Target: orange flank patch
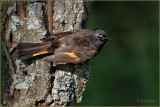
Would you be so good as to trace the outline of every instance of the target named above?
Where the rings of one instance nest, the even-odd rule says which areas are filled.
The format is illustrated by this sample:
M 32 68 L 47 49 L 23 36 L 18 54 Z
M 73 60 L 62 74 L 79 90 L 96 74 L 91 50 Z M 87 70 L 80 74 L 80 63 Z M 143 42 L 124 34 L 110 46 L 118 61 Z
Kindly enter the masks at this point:
M 72 30 L 65 30 L 62 32 L 67 32 Z
M 51 51 L 44 51 L 40 52 L 33 54 L 33 56 L 41 55 L 44 54 L 51 53 Z
M 74 61 L 79 61 L 80 59 L 77 55 L 76 56 L 74 52 L 65 52 L 65 54 L 69 56 L 74 59 L 76 60 Z
M 47 41 L 45 42 L 34 42 L 32 43 L 39 44 L 48 43 L 52 41 Z

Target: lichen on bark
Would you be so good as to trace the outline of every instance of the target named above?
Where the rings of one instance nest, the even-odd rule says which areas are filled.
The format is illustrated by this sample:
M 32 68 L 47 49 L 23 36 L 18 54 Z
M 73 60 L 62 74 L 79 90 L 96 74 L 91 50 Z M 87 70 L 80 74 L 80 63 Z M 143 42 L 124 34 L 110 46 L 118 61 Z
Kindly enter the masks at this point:
M 47 21 L 47 13 L 46 11 L 47 3 L 42 1 L 40 2 L 36 1 L 28 2 L 27 1 L 22 3 L 16 4 L 16 2 L 6 2 L 3 4 L 7 5 L 3 11 L 7 12 L 6 20 L 4 20 L 5 30 L 3 33 L 4 35 L 3 40 L 8 50 L 8 53 L 11 57 L 15 70 L 15 72 L 8 68 L 9 64 L 9 61 L 4 53 L 4 57 L 5 66 L 4 71 L 5 71 L 3 85 L 4 90 L 2 96 L 4 105 L 24 106 L 45 105 L 51 106 L 62 105 L 73 105 L 75 102 L 80 103 L 82 100 L 82 95 L 85 89 L 88 80 L 91 74 L 91 63 L 90 61 L 79 64 L 70 64 L 58 65 L 55 69 L 51 63 L 45 62 L 41 60 L 44 56 L 40 56 L 23 61 L 17 59 L 17 51 L 15 48 L 19 43 L 24 42 L 39 42 L 41 38 L 45 36 L 49 36 L 47 31 L 51 31 L 45 26 L 49 26 L 47 22 L 53 22 L 53 31 L 54 33 L 66 30 L 75 30 L 83 28 L 83 21 L 87 20 L 88 14 L 86 14 L 86 10 L 85 6 L 86 2 L 84 1 L 75 1 L 55 0 L 52 5 L 53 5 L 53 14 L 51 10 L 50 11 L 53 17 L 53 21 Z M 23 3 L 25 11 L 18 11 L 19 13 L 17 15 L 16 10 L 21 9 L 17 6 L 22 6 Z M 48 7 L 52 7 L 51 5 Z

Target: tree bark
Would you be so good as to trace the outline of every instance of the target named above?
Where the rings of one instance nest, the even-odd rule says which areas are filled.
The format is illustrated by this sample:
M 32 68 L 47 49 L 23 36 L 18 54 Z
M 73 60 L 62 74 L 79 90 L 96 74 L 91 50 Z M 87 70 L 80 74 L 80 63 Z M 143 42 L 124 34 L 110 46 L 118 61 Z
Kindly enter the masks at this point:
M 43 56 L 39 56 L 28 60 L 22 61 L 17 59 L 17 52 L 16 47 L 19 43 L 32 42 L 39 42 L 41 38 L 50 34 L 66 30 L 76 30 L 84 28 L 88 17 L 88 13 L 87 6 L 85 1 L 74 1 L 56 0 L 54 1 L 45 2 L 41 1 L 19 2 L 12 1 L 8 2 L 4 1 L 3 0 L 1 9 L 3 18 L 2 16 L 1 22 L 2 26 L 2 32 L 1 30 L 3 45 L 2 51 L 3 59 L 3 75 L 4 73 L 2 95 L 3 105 L 10 106 L 43 106 L 41 105 L 54 106 L 59 105 L 61 106 L 72 105 L 75 103 L 80 103 L 82 100 L 82 95 L 85 89 L 88 80 L 91 74 L 91 62 L 86 62 L 79 64 L 72 64 L 58 65 L 55 67 L 51 66 L 54 64 L 42 61 Z

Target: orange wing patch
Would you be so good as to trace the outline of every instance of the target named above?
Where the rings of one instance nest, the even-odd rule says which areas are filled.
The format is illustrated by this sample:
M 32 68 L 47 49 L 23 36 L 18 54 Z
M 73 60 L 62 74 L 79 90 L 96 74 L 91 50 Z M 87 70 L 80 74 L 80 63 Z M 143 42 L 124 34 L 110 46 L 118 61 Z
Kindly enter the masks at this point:
M 32 43 L 39 44 L 48 43 L 52 41 L 46 41 L 44 42 L 34 42 Z
M 51 53 L 51 51 L 41 51 L 43 52 L 39 52 L 32 55 L 33 56 L 35 56 L 44 54 Z
M 76 56 L 74 52 L 65 52 L 64 54 L 69 56 L 74 59 L 76 60 L 74 61 L 79 61 L 80 59 L 77 55 Z

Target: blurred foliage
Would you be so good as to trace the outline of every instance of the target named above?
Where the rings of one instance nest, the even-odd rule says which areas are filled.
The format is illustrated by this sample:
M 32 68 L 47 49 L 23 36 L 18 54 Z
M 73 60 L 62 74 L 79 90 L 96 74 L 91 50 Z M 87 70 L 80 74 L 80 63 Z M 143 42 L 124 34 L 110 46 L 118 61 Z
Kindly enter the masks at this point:
M 82 103 L 76 105 L 81 105 L 92 106 L 92 105 L 99 106 L 126 106 L 124 105 L 137 106 L 135 105 L 143 106 L 147 105 L 150 106 L 154 106 L 158 105 L 159 99 L 158 100 L 159 94 L 159 48 L 159 5 L 157 1 L 151 2 L 119 2 L 99 1 L 89 3 L 91 11 L 87 29 L 100 28 L 106 31 L 108 35 L 112 40 L 107 42 L 102 50 L 98 56 L 93 59 L 93 64 L 92 75 L 85 90 L 83 98 Z M 155 102 L 136 102 L 139 100 L 149 100 Z

